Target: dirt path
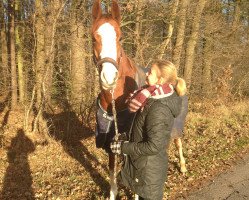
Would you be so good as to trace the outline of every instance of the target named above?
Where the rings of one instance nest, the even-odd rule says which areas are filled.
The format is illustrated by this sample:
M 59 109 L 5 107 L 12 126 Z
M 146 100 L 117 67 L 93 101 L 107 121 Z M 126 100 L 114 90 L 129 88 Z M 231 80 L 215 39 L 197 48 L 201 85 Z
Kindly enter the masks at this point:
M 191 200 L 244 200 L 249 199 L 249 153 L 242 158 L 242 159 L 238 161 L 237 165 L 233 166 L 230 170 L 221 174 L 213 179 L 211 183 L 203 187 L 198 191 L 192 194 L 191 194 L 186 198 L 184 199 Z

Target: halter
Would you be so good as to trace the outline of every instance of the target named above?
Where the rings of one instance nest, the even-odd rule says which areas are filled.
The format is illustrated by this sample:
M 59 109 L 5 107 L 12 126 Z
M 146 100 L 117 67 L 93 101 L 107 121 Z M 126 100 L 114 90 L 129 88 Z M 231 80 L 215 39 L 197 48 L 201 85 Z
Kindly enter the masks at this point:
M 105 57 L 99 60 L 97 60 L 97 59 L 94 53 L 93 52 L 93 56 L 94 64 L 95 62 L 97 68 L 99 69 L 102 64 L 105 63 L 109 63 L 113 64 L 116 68 L 118 70 L 119 70 L 119 66 L 121 62 L 122 58 L 122 50 L 123 52 L 122 48 L 120 52 L 119 62 L 115 61 L 114 59 L 109 57 Z
M 109 57 L 104 57 L 106 58 L 103 58 L 98 61 L 97 61 L 96 65 L 98 68 L 104 63 L 109 63 L 113 64 L 116 68 L 118 71 L 119 68 L 118 63 L 113 59 Z

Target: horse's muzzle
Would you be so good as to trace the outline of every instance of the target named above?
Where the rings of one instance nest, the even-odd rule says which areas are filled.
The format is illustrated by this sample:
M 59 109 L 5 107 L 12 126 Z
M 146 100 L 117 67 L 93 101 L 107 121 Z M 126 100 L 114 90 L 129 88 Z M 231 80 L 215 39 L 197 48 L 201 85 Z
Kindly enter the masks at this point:
M 118 68 L 119 70 L 118 63 L 113 58 L 107 57 L 105 57 L 101 59 L 96 63 L 96 65 L 99 69 L 100 73 L 100 81 L 101 87 L 105 90 L 110 90 L 115 88 L 118 78 Z
M 118 77 L 114 80 L 114 82 L 110 84 L 106 82 L 101 80 L 101 77 L 100 80 L 100 84 L 102 88 L 102 89 L 107 90 L 111 90 L 115 88 L 116 86 L 117 81 Z

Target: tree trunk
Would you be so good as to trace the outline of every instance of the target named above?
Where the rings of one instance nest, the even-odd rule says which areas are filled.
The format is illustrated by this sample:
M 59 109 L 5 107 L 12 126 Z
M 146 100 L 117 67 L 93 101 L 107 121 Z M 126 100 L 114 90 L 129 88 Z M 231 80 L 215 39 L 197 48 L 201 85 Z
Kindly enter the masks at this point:
M 23 53 L 23 42 L 20 37 L 20 26 L 18 22 L 15 29 L 15 34 L 17 49 L 17 59 L 18 77 L 19 97 L 19 101 L 22 105 L 24 103 L 25 99 L 26 92 L 25 89 L 26 88 L 25 85 L 24 70 Z M 19 9 L 20 9 L 20 5 L 19 7 L 20 2 L 18 1 L 17 0 L 15 7 L 15 8 L 17 19 L 19 23 L 20 19 L 20 15 L 21 13 Z
M 187 9 L 189 2 L 189 0 L 181 0 L 180 3 L 179 19 L 179 23 L 177 26 L 176 42 L 173 51 L 173 59 L 172 57 L 173 62 L 175 65 L 177 69 L 179 69 L 181 60 L 181 56 L 183 44 L 184 42 L 184 38 L 186 23 L 186 17 Z
M 188 43 L 187 41 L 186 54 L 184 72 L 184 77 L 187 83 L 188 88 L 190 88 L 191 84 L 192 72 L 193 68 L 193 64 L 195 57 L 195 48 L 197 43 L 199 31 L 200 23 L 201 18 L 203 10 L 205 6 L 206 0 L 199 0 L 197 4 L 195 13 L 192 24 L 191 34 Z
M 72 8 L 73 8 L 72 12 L 71 33 L 71 83 L 71 104 L 74 111 L 80 112 L 80 111 L 82 104 L 85 100 L 88 94 L 86 93 L 87 89 L 86 87 L 87 79 L 86 69 L 85 62 L 85 54 L 84 50 L 85 44 L 84 35 L 85 31 L 84 24 L 82 17 L 81 18 L 82 13 L 80 13 L 78 9 L 77 11 L 76 9 L 80 3 L 80 1 L 75 1 Z
M 45 38 L 45 24 L 44 26 L 45 20 L 45 16 L 43 4 L 41 0 L 36 0 L 35 3 L 36 10 L 35 21 L 36 39 L 36 50 L 35 71 L 35 79 L 36 99 L 36 116 L 33 124 L 33 130 L 31 130 L 35 133 L 39 131 L 39 126 L 43 121 L 42 112 L 43 114 L 44 104 L 44 91 L 43 93 L 44 87 L 44 81 L 43 83 L 45 68 Z
M 3 91 L 7 91 L 9 84 L 9 78 L 8 61 L 8 54 L 7 37 L 6 32 L 7 32 L 6 28 L 6 24 L 4 20 L 4 16 L 5 10 L 3 6 L 3 2 L 1 2 L 0 5 L 0 14 L 1 12 L 0 19 L 0 33 L 1 39 L 0 37 L 1 47 L 1 62 L 0 64 L 2 72 L 1 74 L 3 82 Z
M 11 73 L 11 108 L 14 109 L 17 105 L 18 98 L 17 93 L 17 75 L 16 62 L 15 53 L 16 55 L 15 46 L 15 13 L 14 6 L 15 2 L 8 2 L 9 13 L 9 17 L 10 23 L 9 22 L 10 29 L 9 27 L 10 33 L 10 55 Z
M 173 5 L 172 12 L 169 22 L 168 29 L 167 33 L 168 32 L 167 36 L 162 43 L 162 45 L 161 45 L 158 57 L 160 59 L 162 59 L 165 54 L 166 49 L 171 39 L 173 32 L 175 19 L 176 15 L 179 2 L 179 0 L 175 0 Z
M 134 32 L 134 47 L 133 45 L 134 59 L 139 63 L 137 64 L 141 64 L 142 54 L 142 48 L 140 44 L 141 44 L 140 32 L 142 24 L 141 25 L 142 11 L 142 0 L 136 0 L 135 2 L 136 14 Z
M 36 0 L 35 5 L 36 3 L 36 18 L 35 22 L 36 34 L 36 59 L 35 63 L 36 79 L 36 92 L 37 96 L 36 103 L 37 101 L 37 106 L 38 108 L 41 104 L 42 100 L 42 82 L 44 73 L 45 59 L 45 51 L 44 46 L 45 42 L 44 27 L 44 22 L 45 22 L 43 5 L 41 0 Z
M 45 48 L 44 46 L 46 60 L 45 61 L 45 75 L 43 82 L 44 82 L 45 94 L 46 103 L 50 104 L 51 103 L 51 99 L 53 82 L 54 60 L 55 54 L 55 35 L 57 23 L 58 16 L 60 12 L 60 7 L 61 5 L 60 0 L 53 0 L 51 4 L 47 7 L 46 14 L 46 23 L 44 29 L 45 27 L 45 35 L 44 42 Z
M 44 76 L 46 73 L 46 75 L 43 80 L 44 84 L 45 93 L 44 96 L 46 100 L 46 104 L 50 104 L 51 102 L 52 81 L 53 68 L 54 52 L 53 39 L 54 41 L 53 34 L 53 27 L 54 13 L 53 6 L 54 8 L 54 2 L 47 6 L 46 13 L 46 21 L 44 29 L 45 34 L 44 39 L 44 44 L 45 60 L 45 64 L 44 69 L 45 67 Z

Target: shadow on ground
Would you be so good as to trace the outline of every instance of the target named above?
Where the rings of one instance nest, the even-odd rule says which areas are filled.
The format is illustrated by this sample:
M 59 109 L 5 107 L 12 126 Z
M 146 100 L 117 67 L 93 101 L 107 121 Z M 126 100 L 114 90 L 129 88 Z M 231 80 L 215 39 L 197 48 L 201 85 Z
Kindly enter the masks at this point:
M 77 116 L 75 112 L 71 111 L 69 104 L 66 104 L 66 106 L 62 112 L 55 114 L 50 114 L 46 113 L 44 116 L 48 124 L 49 129 L 49 133 L 56 141 L 60 141 L 66 153 L 81 164 L 89 174 L 95 183 L 101 190 L 101 195 L 105 196 L 105 198 L 109 196 L 109 184 L 107 180 L 103 176 L 96 168 L 96 166 L 101 166 L 108 173 L 108 167 L 99 162 L 98 159 L 84 143 L 87 138 L 94 136 L 94 131 L 90 128 L 85 125 L 80 120 L 79 116 Z
M 16 136 L 12 139 L 10 147 L 9 146 L 7 154 L 8 158 L 8 167 L 7 167 L 3 182 L 3 187 L 0 195 L 0 199 L 4 200 L 17 199 L 27 199 L 31 200 L 35 199 L 33 190 L 32 185 L 33 180 L 32 179 L 31 172 L 28 160 L 28 155 L 34 151 L 35 151 L 35 147 L 31 140 L 27 137 L 22 129 L 18 129 Z

